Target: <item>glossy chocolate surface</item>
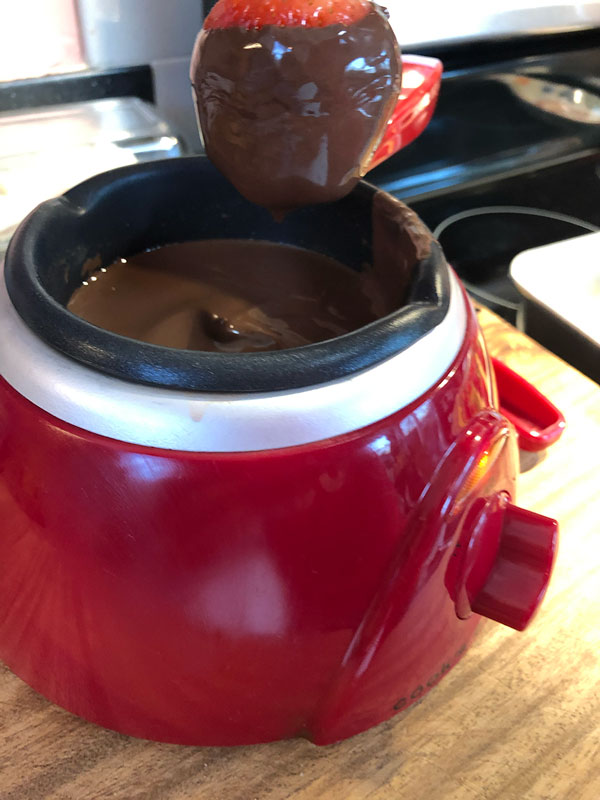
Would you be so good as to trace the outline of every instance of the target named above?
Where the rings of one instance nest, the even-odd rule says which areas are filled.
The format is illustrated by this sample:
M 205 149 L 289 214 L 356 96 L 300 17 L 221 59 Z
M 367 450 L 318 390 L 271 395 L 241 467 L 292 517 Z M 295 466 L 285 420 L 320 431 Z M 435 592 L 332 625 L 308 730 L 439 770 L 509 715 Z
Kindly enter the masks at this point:
M 116 262 L 87 275 L 81 287 L 76 290 L 68 305 L 69 310 L 97 326 L 134 339 L 171 348 L 224 352 L 249 352 L 284 349 L 327 340 L 359 328 L 392 311 L 400 296 L 385 295 L 385 277 L 370 271 L 359 273 L 331 258 L 298 247 L 262 241 L 223 239 L 172 244 Z
M 400 52 L 393 32 L 381 10 L 374 8 L 360 20 L 349 25 L 330 25 L 320 28 L 265 26 L 259 29 L 234 28 L 203 30 L 198 38 L 192 60 L 191 77 L 206 154 L 247 199 L 280 215 L 295 207 L 338 199 L 349 192 L 366 170 L 372 154 L 381 137 L 400 90 L 401 74 Z

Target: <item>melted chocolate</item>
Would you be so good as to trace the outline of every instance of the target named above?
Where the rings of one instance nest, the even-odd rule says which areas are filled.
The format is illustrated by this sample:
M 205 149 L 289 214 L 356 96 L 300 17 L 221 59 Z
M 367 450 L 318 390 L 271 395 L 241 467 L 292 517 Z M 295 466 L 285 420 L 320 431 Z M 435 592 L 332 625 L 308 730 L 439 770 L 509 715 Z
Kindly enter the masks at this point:
M 337 199 L 349 192 L 365 172 L 400 92 L 401 66 L 400 54 L 394 34 L 382 12 L 376 8 L 351 25 L 329 25 L 322 28 L 264 26 L 260 29 L 227 28 L 201 31 L 191 63 L 191 77 L 206 154 L 248 200 L 272 210 L 277 217 L 295 207 Z
M 405 303 L 416 264 L 429 257 L 433 240 L 431 233 L 405 204 L 381 190 L 373 195 L 371 213 L 372 262 L 358 272 L 329 257 L 297 247 L 265 241 L 238 239 L 214 239 L 167 245 L 102 267 L 99 259 L 89 259 L 83 267 L 83 285 L 75 291 L 67 306 L 70 311 L 97 326 L 129 338 L 173 348 L 227 352 L 249 352 L 292 348 L 341 336 L 395 311 Z
M 239 240 L 207 240 L 165 246 L 127 259 L 120 259 L 106 268 L 94 269 L 74 293 L 67 306 L 70 311 L 98 326 L 131 338 L 167 347 L 226 352 L 248 352 L 291 348 L 336 337 L 356 329 L 393 310 L 393 298 L 386 299 L 380 284 L 366 286 L 363 275 L 328 257 L 292 246 L 259 241 Z

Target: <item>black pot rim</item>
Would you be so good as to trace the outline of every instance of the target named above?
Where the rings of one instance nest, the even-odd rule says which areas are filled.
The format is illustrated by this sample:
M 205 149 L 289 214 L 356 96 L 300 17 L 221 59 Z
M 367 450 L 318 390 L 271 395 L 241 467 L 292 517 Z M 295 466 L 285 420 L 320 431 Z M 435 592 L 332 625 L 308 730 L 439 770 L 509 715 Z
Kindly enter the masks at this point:
M 408 348 L 441 322 L 448 310 L 450 292 L 449 271 L 440 247 L 434 240 L 429 256 L 416 264 L 406 304 L 397 311 L 362 328 L 334 339 L 286 350 L 257 353 L 217 353 L 171 349 L 130 339 L 97 327 L 71 313 L 49 290 L 43 267 L 49 233 L 61 228 L 76 230 L 82 219 L 93 219 L 117 191 L 147 192 L 150 185 L 158 197 L 165 186 L 208 180 L 247 213 L 267 213 L 248 205 L 204 157 L 190 157 L 134 165 L 113 170 L 85 181 L 62 196 L 42 203 L 21 224 L 10 242 L 5 259 L 5 280 L 10 299 L 21 318 L 38 337 L 63 354 L 90 368 L 123 380 L 157 387 L 204 392 L 241 393 L 292 390 L 342 379 L 374 366 Z M 351 202 L 368 211 L 377 188 L 361 180 L 349 197 Z M 82 264 L 66 264 L 64 268 L 81 276 Z M 135 229 L 135 220 L 123 224 Z M 115 252 L 112 260 L 127 253 Z M 306 213 L 319 214 L 319 208 Z

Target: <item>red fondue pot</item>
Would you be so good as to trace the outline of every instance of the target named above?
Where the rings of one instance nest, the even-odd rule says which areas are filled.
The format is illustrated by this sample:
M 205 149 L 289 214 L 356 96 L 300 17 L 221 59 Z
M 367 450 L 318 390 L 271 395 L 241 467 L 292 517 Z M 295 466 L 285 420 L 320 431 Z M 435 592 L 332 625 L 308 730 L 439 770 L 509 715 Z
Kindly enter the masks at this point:
M 126 168 L 102 175 L 39 207 L 20 227 L 9 247 L 0 292 L 0 656 L 17 675 L 54 702 L 98 724 L 135 736 L 185 744 L 224 745 L 260 742 L 301 735 L 321 745 L 353 735 L 403 710 L 433 687 L 462 657 L 482 615 L 521 630 L 529 622 L 546 589 L 556 544 L 556 522 L 515 506 L 518 455 L 515 422 L 526 447 L 543 448 L 561 433 L 563 418 L 546 400 L 504 367 L 499 375 L 507 413 L 500 410 L 494 374 L 473 309 L 437 245 L 412 265 L 406 304 L 392 315 L 337 339 L 283 352 L 223 354 L 171 350 L 115 336 L 72 315 L 64 307 L 91 258 L 94 266 L 168 242 L 221 237 L 272 239 L 316 249 L 360 270 L 371 257 L 373 187 L 363 183 L 338 203 L 294 212 L 280 224 L 241 198 L 204 158 L 194 158 Z

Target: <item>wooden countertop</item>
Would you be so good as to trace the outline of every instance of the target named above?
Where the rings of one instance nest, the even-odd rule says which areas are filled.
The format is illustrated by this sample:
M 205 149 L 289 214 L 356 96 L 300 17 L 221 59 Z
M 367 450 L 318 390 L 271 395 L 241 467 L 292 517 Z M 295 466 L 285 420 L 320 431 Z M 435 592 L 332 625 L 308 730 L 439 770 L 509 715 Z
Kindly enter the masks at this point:
M 338 745 L 322 748 L 300 740 L 243 748 L 186 748 L 131 739 L 93 726 L 46 702 L 7 670 L 0 666 L 0 800 L 100 800 L 104 798 L 131 800 L 285 800 L 534 800 L 598 800 L 600 793 L 600 387 L 485 310 L 479 316 L 491 350 L 545 393 L 566 415 L 568 427 L 559 443 L 520 477 L 519 503 L 561 521 L 561 545 L 554 575 L 544 606 L 528 631 L 520 634 L 490 622 L 482 625 L 474 643 L 462 662 L 421 702 L 390 721 Z

